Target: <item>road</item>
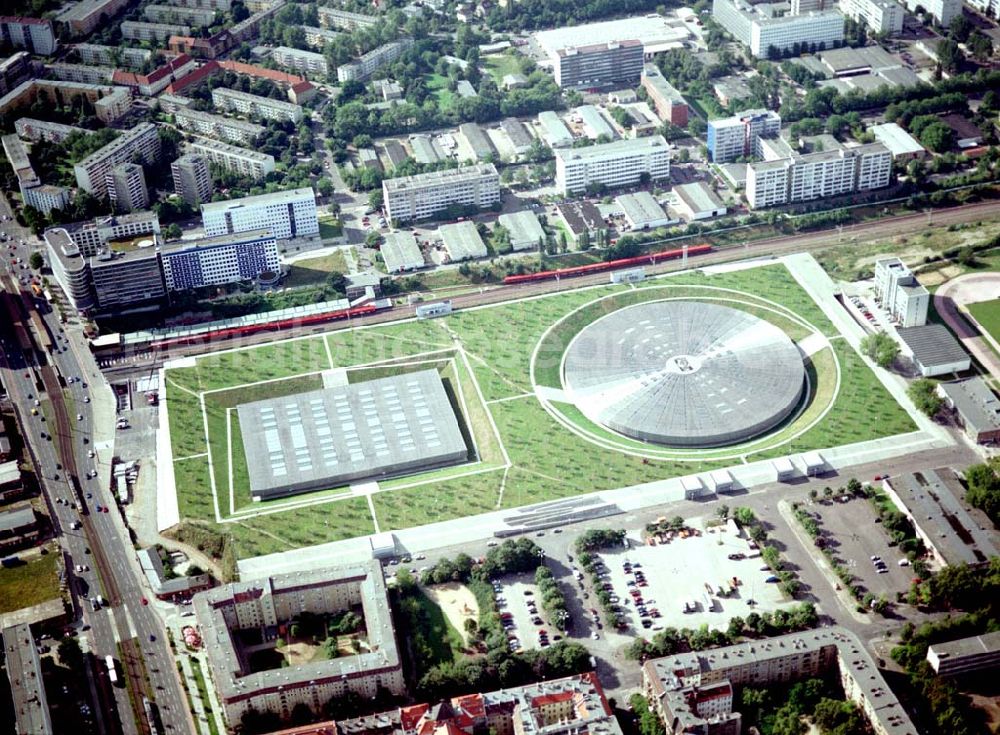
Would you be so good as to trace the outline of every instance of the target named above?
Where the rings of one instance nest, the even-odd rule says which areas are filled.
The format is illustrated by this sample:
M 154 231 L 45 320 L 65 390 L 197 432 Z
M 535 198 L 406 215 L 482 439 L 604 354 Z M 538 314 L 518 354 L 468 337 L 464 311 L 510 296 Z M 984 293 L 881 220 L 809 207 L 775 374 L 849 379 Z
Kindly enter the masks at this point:
M 934 304 L 937 311 L 948 326 L 958 337 L 974 357 L 995 377 L 1000 378 L 1000 358 L 987 341 L 986 337 L 979 334 L 962 313 L 962 308 L 968 304 L 1000 297 L 1000 273 L 974 273 L 960 276 L 943 284 L 934 295 Z
M 161 620 L 146 602 L 143 579 L 127 529 L 110 490 L 110 467 L 97 462 L 111 458 L 110 448 L 93 459 L 89 457 L 95 434 L 108 433 L 107 426 L 95 431 L 92 393 L 109 390 L 89 351 L 79 327 L 61 325 L 55 313 L 50 312 L 42 316 L 57 346 L 44 365 L 33 355 L 23 355 L 9 336 L 4 340 L 0 367 L 39 475 L 40 483 L 62 546 L 76 613 L 83 618 L 83 648 L 92 652 L 91 687 L 99 720 L 97 732 L 130 735 L 149 732 L 143 718 L 135 716 L 126 687 L 110 687 L 102 667 L 104 656 L 113 655 L 132 688 L 142 689 L 157 704 L 166 733 L 190 733 L 194 728 Z M 0 231 L 13 235 L 18 254 L 5 257 L 0 268 L 4 288 L 15 289 L 10 276 L 23 277 L 19 263 L 10 263 L 11 256 L 27 261 L 29 249 L 40 245 L 12 220 L 3 220 Z M 82 497 L 75 495 L 70 479 L 75 474 L 79 479 Z M 100 594 L 108 604 L 95 611 L 91 600 Z M 11 216 L 7 203 L 0 196 L 0 217 Z M 30 414 L 35 400 L 41 401 L 37 417 Z M 79 563 L 89 568 L 79 574 L 74 571 Z M 97 477 L 87 478 L 90 469 L 98 470 Z M 82 526 L 77 530 L 70 528 L 76 521 Z M 45 399 L 50 407 L 46 419 Z
M 844 230 L 831 229 L 748 242 L 745 246 L 726 247 L 692 259 L 685 264 L 682 260 L 669 261 L 645 267 L 649 275 L 679 271 L 686 268 L 724 264 L 752 257 L 775 257 L 793 253 L 821 251 L 848 241 L 896 236 L 924 231 L 927 227 L 928 215 L 919 213 L 905 216 L 893 216 L 858 224 Z M 330 323 L 292 329 L 287 331 L 258 333 L 241 339 L 199 343 L 156 353 L 146 352 L 135 355 L 126 355 L 115 364 L 109 364 L 102 368 L 107 375 L 119 378 L 147 373 L 169 359 L 278 341 L 304 335 L 324 333 L 357 326 L 359 321 Z M 477 292 L 451 297 L 455 309 L 467 308 L 580 288 L 589 285 L 605 284 L 608 280 L 607 272 L 590 276 L 510 286 L 497 285 L 484 287 Z M 935 225 L 944 226 L 996 217 L 998 206 L 996 202 L 989 201 L 933 211 L 932 217 Z M 409 316 L 408 311 L 393 309 L 365 317 L 361 323 L 368 325 L 395 321 Z M 681 242 L 673 242 L 663 247 L 679 247 Z

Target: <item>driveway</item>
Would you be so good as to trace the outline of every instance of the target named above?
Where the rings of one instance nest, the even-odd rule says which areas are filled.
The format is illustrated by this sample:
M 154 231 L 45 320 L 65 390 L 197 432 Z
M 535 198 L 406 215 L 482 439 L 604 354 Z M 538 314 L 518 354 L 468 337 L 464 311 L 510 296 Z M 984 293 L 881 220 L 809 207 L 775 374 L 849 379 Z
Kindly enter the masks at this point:
M 1000 360 L 985 338 L 978 333 L 967 317 L 965 307 L 968 304 L 1000 297 L 1000 273 L 978 273 L 964 275 L 951 280 L 941 286 L 934 296 L 935 307 L 949 328 L 957 335 L 964 345 L 987 370 L 995 377 L 1000 378 Z

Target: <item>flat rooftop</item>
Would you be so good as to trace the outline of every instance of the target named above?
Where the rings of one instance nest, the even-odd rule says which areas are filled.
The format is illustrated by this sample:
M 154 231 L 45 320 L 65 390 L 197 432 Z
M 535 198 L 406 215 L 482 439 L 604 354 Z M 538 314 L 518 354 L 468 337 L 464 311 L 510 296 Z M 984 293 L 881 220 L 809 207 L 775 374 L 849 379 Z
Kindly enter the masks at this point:
M 290 204 L 303 198 L 310 197 L 315 198 L 315 194 L 311 186 L 240 198 L 241 199 L 205 203 L 201 205 L 202 213 L 219 211 L 224 212 L 239 207 L 246 207 L 272 205 L 285 203 Z
M 237 407 L 253 496 L 260 498 L 276 497 L 323 487 L 337 487 L 357 479 L 379 479 L 428 468 L 459 463 L 468 457 L 468 450 L 438 371 L 430 369 L 244 404 Z
M 655 222 L 659 222 L 669 218 L 663 208 L 651 193 L 645 191 L 640 191 L 635 193 L 620 195 L 615 199 L 634 228 L 641 228 Z
M 492 164 L 477 164 L 475 165 L 418 174 L 409 176 L 386 179 L 382 182 L 388 192 L 392 192 L 412 188 L 417 189 L 421 187 L 455 183 L 484 176 L 497 176 L 496 167 Z M 411 144 L 421 137 L 415 135 L 411 140 Z
M 940 324 L 927 324 L 921 326 L 897 329 L 897 334 L 909 349 L 917 362 L 926 367 L 951 364 L 969 360 L 969 355 L 948 329 Z
M 528 243 L 537 244 L 544 240 L 545 234 L 535 213 L 529 210 L 525 210 L 517 212 L 503 214 L 498 217 L 498 223 L 507 229 L 512 243 L 516 250 L 521 243 Z
M 621 156 L 638 153 L 655 148 L 661 148 L 665 150 L 669 147 L 662 135 L 655 135 L 631 139 L 626 139 L 579 148 L 561 149 L 555 151 L 555 155 L 564 161 Z
M 940 388 L 954 405 L 968 428 L 980 433 L 1000 430 L 1000 400 L 980 375 L 962 380 L 940 383 Z
M 894 476 L 886 480 L 921 530 L 932 542 L 948 565 L 966 563 L 975 565 L 984 563 L 990 558 L 1000 554 L 989 533 L 980 528 L 966 511 L 959 500 L 966 492 L 954 470 L 946 467 Z
M 962 658 L 1000 651 L 1000 631 L 934 644 L 930 647 L 941 658 Z
M 695 182 L 689 184 L 685 184 L 674 187 L 674 193 L 695 213 L 717 210 L 725 206 L 720 197 L 704 182 Z
M 3 629 L 2 634 L 5 652 L 5 665 L 12 695 L 15 720 L 15 731 L 32 735 L 51 735 L 53 731 L 42 674 L 42 670 L 33 635 L 28 624 L 18 624 Z
M 564 27 L 537 32 L 535 37 L 540 46 L 551 56 L 559 49 L 579 46 L 582 42 L 588 45 L 601 44 L 618 41 L 637 40 L 647 47 L 679 43 L 690 38 L 691 33 L 681 20 L 662 16 L 655 13 L 651 13 L 646 15 L 574 26 Z

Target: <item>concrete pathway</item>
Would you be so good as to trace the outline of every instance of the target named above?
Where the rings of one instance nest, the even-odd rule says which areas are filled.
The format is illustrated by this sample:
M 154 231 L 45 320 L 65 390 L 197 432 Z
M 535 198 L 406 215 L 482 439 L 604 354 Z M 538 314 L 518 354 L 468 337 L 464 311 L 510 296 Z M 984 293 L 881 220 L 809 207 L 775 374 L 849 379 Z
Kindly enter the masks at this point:
M 182 654 L 175 657 L 180 665 L 182 675 L 186 683 L 188 696 L 193 716 L 201 735 L 210 735 L 210 730 L 206 718 L 205 709 L 193 670 L 193 665 L 190 657 Z M 183 646 L 182 641 L 179 645 Z
M 1000 350 L 1000 346 L 986 333 L 980 334 L 966 317 L 968 304 L 993 299 L 1000 297 L 1000 273 L 977 273 L 960 276 L 947 282 L 940 287 L 934 296 L 935 308 L 947 325 L 958 337 L 968 351 L 996 378 L 1000 378 L 1000 359 L 994 349 Z

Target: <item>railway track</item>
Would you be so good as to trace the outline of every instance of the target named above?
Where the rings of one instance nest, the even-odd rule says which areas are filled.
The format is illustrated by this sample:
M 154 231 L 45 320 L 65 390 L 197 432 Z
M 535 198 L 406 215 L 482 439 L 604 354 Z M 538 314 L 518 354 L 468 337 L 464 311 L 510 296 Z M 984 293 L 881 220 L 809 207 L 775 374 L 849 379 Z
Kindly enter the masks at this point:
M 839 229 L 835 228 L 788 236 L 780 236 L 717 248 L 709 253 L 697 255 L 692 261 L 672 260 L 645 266 L 646 273 L 652 275 L 674 272 L 687 268 L 717 265 L 753 257 L 775 257 L 793 253 L 823 250 L 858 238 L 887 237 L 922 231 L 930 219 L 924 212 L 909 215 L 888 217 Z M 237 339 L 198 342 L 161 351 L 137 350 L 136 354 L 149 357 L 130 362 L 124 365 L 105 368 L 107 375 L 127 374 L 155 369 L 170 359 L 269 343 L 295 337 L 315 335 L 350 328 L 358 324 L 373 325 L 396 321 L 412 314 L 401 309 L 391 309 L 357 319 L 275 331 L 265 331 Z M 608 272 L 565 279 L 513 285 L 493 285 L 476 292 L 451 297 L 454 308 L 461 309 L 544 295 L 608 282 Z M 995 217 L 1000 206 L 994 200 L 933 211 L 929 217 L 938 225 L 958 224 L 974 220 L 981 215 Z M 675 243 L 680 239 L 711 240 L 711 235 L 692 235 L 685 238 L 674 238 L 669 241 Z

